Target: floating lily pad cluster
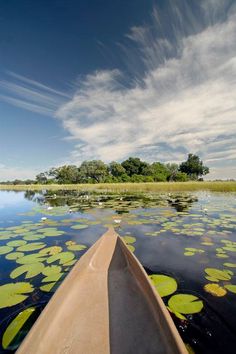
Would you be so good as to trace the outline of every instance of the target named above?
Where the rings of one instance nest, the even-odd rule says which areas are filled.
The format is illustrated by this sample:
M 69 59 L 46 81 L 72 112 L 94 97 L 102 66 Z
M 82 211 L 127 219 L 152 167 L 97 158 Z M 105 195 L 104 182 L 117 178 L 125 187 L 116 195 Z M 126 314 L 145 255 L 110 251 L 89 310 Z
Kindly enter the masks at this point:
M 227 269 L 219 270 L 221 269 L 211 268 L 206 268 L 205 271 L 206 275 L 205 276 L 206 279 L 211 281 L 214 283 L 209 283 L 204 286 L 204 290 L 209 293 L 215 296 L 221 297 L 226 295 L 228 289 L 228 291 L 236 294 L 236 285 L 230 283 L 231 279 L 234 274 L 231 270 Z M 234 266 L 234 264 L 229 263 L 230 267 Z M 227 263 L 224 264 L 227 266 Z
M 182 293 L 171 295 L 176 292 L 178 286 L 176 280 L 170 276 L 158 274 L 151 274 L 150 278 L 157 291 L 161 297 L 164 297 L 172 295 L 169 299 L 167 308 L 177 317 L 183 320 L 187 320 L 187 317 L 183 315 L 194 314 L 200 312 L 204 306 L 202 300 L 195 296 L 190 294 L 182 294 Z
M 125 243 L 130 251 L 133 252 L 135 251 L 135 248 L 133 244 L 134 243 L 136 242 L 136 238 L 132 236 L 126 235 L 127 236 L 123 236 L 122 238 Z
M 184 255 L 187 256 L 195 256 L 193 255 L 204 253 L 205 251 L 201 249 L 193 248 L 185 248 L 184 251 Z

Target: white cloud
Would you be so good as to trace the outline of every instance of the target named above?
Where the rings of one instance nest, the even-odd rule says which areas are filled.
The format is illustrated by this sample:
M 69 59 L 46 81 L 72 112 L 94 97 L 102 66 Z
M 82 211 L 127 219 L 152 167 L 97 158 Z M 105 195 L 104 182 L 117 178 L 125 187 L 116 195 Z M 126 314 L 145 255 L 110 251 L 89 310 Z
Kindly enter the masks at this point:
M 172 47 L 171 43 L 167 41 L 159 43 L 156 37 L 151 42 L 149 28 L 134 27 L 129 37 L 136 41 L 146 55 L 145 59 L 146 71 L 142 84 L 136 84 L 130 88 L 119 87 L 119 83 L 123 75 L 117 71 L 109 71 L 97 72 L 88 76 L 70 101 L 61 106 L 56 113 L 56 117 L 62 120 L 64 128 L 68 131 L 71 138 L 78 142 L 72 155 L 75 160 L 79 161 L 96 157 L 106 161 L 125 158 L 130 154 L 134 154 L 148 157 L 149 151 L 145 146 L 153 146 L 152 155 L 154 160 L 160 158 L 163 153 L 159 154 L 161 144 L 166 144 L 165 161 L 184 156 L 183 151 L 199 153 L 203 159 L 211 161 L 215 158 L 223 160 L 236 158 L 234 151 L 236 143 L 232 138 L 236 134 L 236 15 L 232 12 L 225 21 L 206 27 L 199 32 L 186 37 L 178 38 L 177 56 L 168 58 L 160 65 L 157 59 L 155 68 L 155 48 Z M 230 149 L 227 145 L 230 141 Z

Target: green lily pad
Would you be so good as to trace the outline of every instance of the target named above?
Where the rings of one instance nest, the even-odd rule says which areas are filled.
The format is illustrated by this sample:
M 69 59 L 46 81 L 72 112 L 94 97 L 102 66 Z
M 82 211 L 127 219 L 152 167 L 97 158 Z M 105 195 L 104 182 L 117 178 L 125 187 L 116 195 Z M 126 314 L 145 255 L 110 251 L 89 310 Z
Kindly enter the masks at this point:
M 10 274 L 10 276 L 13 280 L 14 279 L 25 273 L 26 273 L 25 278 L 26 279 L 32 278 L 40 274 L 44 268 L 44 264 L 39 262 L 32 264 L 28 264 L 22 265 L 13 270 Z
M 169 308 L 174 312 L 182 314 L 193 314 L 197 313 L 201 311 L 203 307 L 203 302 L 197 297 L 193 295 L 185 294 L 176 294 L 178 295 L 174 295 L 169 299 L 168 304 Z
M 77 259 L 75 259 L 71 261 L 66 263 L 65 265 L 68 267 L 69 266 L 70 266 L 74 265 L 77 261 Z
M 84 248 L 88 248 L 84 245 L 80 244 L 74 244 L 76 245 L 71 245 L 67 247 L 69 249 L 67 250 L 74 251 L 80 251 L 86 249 Z
M 226 251 L 235 252 L 236 252 L 236 246 L 235 245 L 233 246 L 228 246 L 222 248 Z
M 152 274 L 154 275 L 150 275 L 150 279 L 151 279 L 156 289 L 161 297 L 167 296 L 173 294 L 177 289 L 177 283 L 175 279 L 169 276 L 164 275 Z
M 52 247 L 48 247 L 43 249 L 39 251 L 40 254 L 47 255 L 52 255 L 60 253 L 62 251 L 62 247 L 58 246 L 50 246 Z
M 84 229 L 88 227 L 88 225 L 82 224 L 79 224 L 71 226 L 72 229 Z
M 207 275 L 216 279 L 221 280 L 230 280 L 231 278 L 231 277 L 227 272 L 226 270 L 221 270 L 214 268 L 206 268 L 205 271 Z
M 53 274 L 52 274 L 46 277 L 42 280 L 42 283 L 49 282 L 56 282 L 62 277 L 63 273 L 55 273 Z
M 21 246 L 17 248 L 17 251 L 25 252 L 32 251 L 44 248 L 46 244 L 41 242 L 35 242 L 33 243 L 29 243 L 25 245 Z
M 52 265 L 50 266 L 48 266 L 43 269 L 42 274 L 46 276 L 49 276 L 53 274 L 60 273 L 62 269 L 60 266 Z
M 40 290 L 46 292 L 50 292 L 53 288 L 55 286 L 56 282 L 52 282 L 54 283 L 45 284 L 47 285 L 40 286 Z
M 127 244 L 131 244 L 135 242 L 136 242 L 136 238 L 131 236 L 123 236 L 122 238 L 125 242 Z
M 66 264 L 68 262 L 72 261 L 75 257 L 74 253 L 70 252 L 62 252 L 51 256 L 47 259 L 47 263 L 49 264 L 54 262 L 59 261 L 59 264 Z
M 43 234 L 45 237 L 55 237 L 60 236 L 66 233 L 63 231 L 48 231 Z
M 184 252 L 184 255 L 187 256 L 192 256 L 196 254 L 193 252 L 187 251 L 189 252 Z
M 135 247 L 132 245 L 128 244 L 126 245 L 128 249 L 132 252 L 134 252 L 135 251 Z
M 45 256 L 39 253 L 37 253 L 28 255 L 18 258 L 17 258 L 16 262 L 19 264 L 30 264 L 39 262 L 43 262 L 46 258 Z
M 12 251 L 13 249 L 13 247 L 7 246 L 1 246 L 0 249 L 0 255 L 6 254 Z
M 229 267 L 236 268 L 236 263 L 225 263 L 223 264 L 225 267 Z
M 58 229 L 54 227 L 47 227 L 43 228 L 36 230 L 40 233 L 54 232 L 58 231 Z
M 34 288 L 33 287 L 30 283 L 23 282 L 19 282 L 17 283 L 11 283 L 0 286 L 0 300 L 1 298 L 0 304 L 0 308 L 10 307 L 22 302 L 23 301 L 29 296 L 24 294 L 27 294 L 33 292 Z
M 224 288 L 225 288 L 229 291 L 236 294 L 236 285 L 228 284 L 229 285 L 225 285 Z
M 21 246 L 26 244 L 27 242 L 23 240 L 17 240 L 13 241 L 9 241 L 7 244 L 7 246 L 14 247 L 16 247 Z
M 20 252 L 13 252 L 8 254 L 4 257 L 7 259 L 10 260 L 15 260 L 19 258 L 24 256 L 24 253 Z
M 40 239 L 44 239 L 46 236 L 42 234 L 42 235 L 33 234 L 31 235 L 25 235 L 23 238 L 24 240 L 29 241 L 35 241 Z
M 7 349 L 19 332 L 25 323 L 33 313 L 35 310 L 34 306 L 30 308 L 27 308 L 27 309 L 19 313 L 12 321 L 8 326 L 3 335 L 2 340 L 2 347 L 5 349 Z

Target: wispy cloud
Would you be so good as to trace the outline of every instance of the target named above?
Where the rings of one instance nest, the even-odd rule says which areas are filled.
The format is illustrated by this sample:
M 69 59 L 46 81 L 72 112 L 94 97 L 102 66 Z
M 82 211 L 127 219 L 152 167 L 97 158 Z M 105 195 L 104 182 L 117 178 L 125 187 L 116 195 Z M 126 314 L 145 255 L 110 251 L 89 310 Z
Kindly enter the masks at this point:
M 6 78 L 0 80 L 0 99 L 11 104 L 24 109 L 34 112 L 46 115 L 52 116 L 59 106 L 72 97 L 67 94 L 51 88 L 36 81 L 9 71 L 8 71 L 4 73 Z
M 75 146 L 71 156 L 71 161 L 80 162 L 86 159 L 100 158 L 105 161 L 118 160 L 134 154 L 149 160 L 177 161 L 185 158 L 187 152 L 194 152 L 200 155 L 214 170 L 215 162 L 229 160 L 233 167 L 236 157 L 236 116 L 236 16 L 235 3 L 227 0 L 208 0 L 192 2 L 192 8 L 186 0 L 168 2 L 163 13 L 155 6 L 149 24 L 132 28 L 120 45 L 127 60 L 127 65 L 132 79 L 127 85 L 127 77 L 117 69 L 106 71 L 97 71 L 86 76 L 71 97 L 25 78 L 14 76 L 16 80 L 21 80 L 25 85 L 12 84 L 2 81 L 0 86 L 18 97 L 5 97 L 10 103 L 35 111 L 39 110 L 52 115 L 61 121 L 68 134 L 68 138 L 74 140 Z M 222 172 L 215 171 L 212 177 Z

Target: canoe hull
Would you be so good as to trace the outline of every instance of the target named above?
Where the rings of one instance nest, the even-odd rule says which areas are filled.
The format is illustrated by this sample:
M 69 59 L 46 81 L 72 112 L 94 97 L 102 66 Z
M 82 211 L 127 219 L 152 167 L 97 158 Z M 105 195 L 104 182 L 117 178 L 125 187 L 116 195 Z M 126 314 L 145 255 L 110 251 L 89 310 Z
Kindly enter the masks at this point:
M 145 272 L 136 257 L 132 254 L 114 230 L 110 229 L 107 233 L 102 236 L 81 258 L 75 265 L 46 307 L 19 348 L 16 354 L 109 354 L 168 354 L 187 353 L 186 349 L 162 300 L 155 290 Z

